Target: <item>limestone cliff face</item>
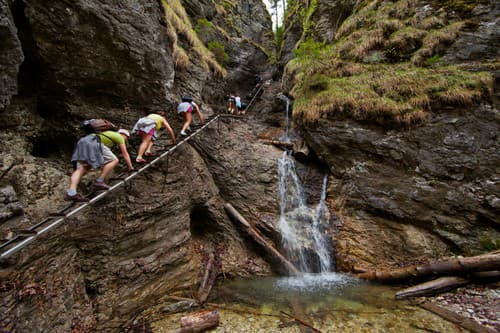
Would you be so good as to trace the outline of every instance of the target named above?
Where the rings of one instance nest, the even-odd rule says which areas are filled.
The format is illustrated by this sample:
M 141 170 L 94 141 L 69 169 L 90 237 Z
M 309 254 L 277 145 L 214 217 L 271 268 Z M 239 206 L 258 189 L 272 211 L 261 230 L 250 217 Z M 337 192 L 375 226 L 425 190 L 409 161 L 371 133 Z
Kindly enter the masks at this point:
M 332 207 L 342 216 L 343 224 L 336 237 L 338 268 L 349 270 L 354 266 L 375 266 L 438 256 L 453 253 L 476 253 L 493 248 L 500 238 L 498 213 L 500 199 L 498 167 L 500 161 L 498 136 L 500 123 L 496 86 L 493 82 L 492 94 L 473 103 L 435 103 L 431 95 L 428 118 L 422 123 L 399 128 L 384 124 L 385 120 L 368 119 L 378 107 L 375 103 L 365 108 L 356 102 L 366 98 L 374 100 L 380 96 L 388 97 L 383 88 L 368 97 L 364 94 L 369 88 L 355 78 L 366 70 L 371 73 L 367 80 L 374 80 L 388 68 L 389 74 L 381 82 L 390 82 L 390 76 L 405 76 L 403 66 L 436 70 L 436 76 L 440 66 L 455 70 L 451 65 L 469 69 L 474 73 L 482 69 L 498 81 L 498 47 L 498 3 L 478 4 L 472 8 L 444 7 L 434 1 L 397 1 L 391 2 L 363 1 L 352 7 L 352 15 L 344 22 L 345 12 L 337 10 L 337 17 L 327 10 L 339 4 L 319 0 L 312 16 L 313 20 L 308 35 L 310 48 L 321 47 L 313 42 L 325 42 L 331 47 L 320 52 L 334 52 L 338 57 L 321 55 L 301 70 L 299 62 L 289 65 L 285 81 L 297 98 L 294 118 L 303 132 L 309 145 L 329 167 L 334 179 L 330 191 Z M 434 22 L 436 29 L 461 20 L 465 15 L 473 24 L 445 42 L 423 50 L 429 40 L 424 38 L 408 49 L 414 34 L 404 42 L 407 48 L 392 59 L 399 49 L 394 43 L 403 34 L 397 29 L 410 29 L 421 34 L 426 23 Z M 353 79 L 355 101 L 346 103 L 352 96 L 344 90 L 336 89 Z M 435 58 L 439 64 L 428 63 L 412 67 L 419 59 L 411 53 Z M 425 22 L 417 28 L 402 28 L 413 22 Z M 379 19 L 371 16 L 383 12 Z
M 254 72 L 265 70 L 265 46 L 269 44 L 270 20 L 262 3 L 250 5 L 243 1 L 227 9 L 217 1 L 149 1 L 145 2 L 131 1 L 1 1 L 0 3 L 1 68 L 0 97 L 0 189 L 0 231 L 3 239 L 38 222 L 50 213 L 64 207 L 63 194 L 68 185 L 69 157 L 76 139 L 82 134 L 78 129 L 79 122 L 86 118 L 104 117 L 123 127 L 130 128 L 141 115 L 160 110 L 167 110 L 167 119 L 178 134 L 181 121 L 173 110 L 181 95 L 192 95 L 208 116 L 222 107 L 227 89 L 237 84 L 247 90 Z M 249 217 L 256 216 L 260 206 L 274 206 L 275 180 L 260 173 L 272 172 L 274 149 L 267 147 L 266 157 L 250 152 L 241 166 L 250 177 L 238 178 L 231 158 L 223 158 L 224 149 L 231 151 L 234 144 L 252 132 L 231 133 L 229 125 L 221 124 L 222 140 L 215 126 L 208 130 L 198 144 L 186 145 L 143 176 L 49 233 L 9 260 L 1 270 L 0 292 L 2 296 L 0 330 L 9 332 L 44 331 L 118 331 L 127 326 L 137 313 L 158 302 L 159 298 L 176 290 L 195 288 L 198 282 L 203 255 L 215 251 L 227 276 L 270 274 L 270 267 L 248 248 L 222 209 L 225 200 L 230 201 Z M 263 188 L 269 188 L 268 195 L 248 204 L 244 188 L 249 188 L 260 177 Z M 219 150 L 215 161 L 203 151 L 214 147 L 209 142 L 231 143 Z M 203 36 L 196 28 L 202 18 L 213 23 L 210 35 Z M 219 48 L 210 49 L 207 45 L 212 41 L 232 55 L 233 62 L 225 63 Z M 91 172 L 79 185 L 83 192 L 89 191 L 96 172 Z M 223 187 L 226 174 L 232 174 L 237 181 Z M 191 29 L 181 31 L 172 14 Z M 155 145 L 159 151 L 169 141 L 163 138 Z M 138 144 L 132 141 L 129 150 L 134 158 Z

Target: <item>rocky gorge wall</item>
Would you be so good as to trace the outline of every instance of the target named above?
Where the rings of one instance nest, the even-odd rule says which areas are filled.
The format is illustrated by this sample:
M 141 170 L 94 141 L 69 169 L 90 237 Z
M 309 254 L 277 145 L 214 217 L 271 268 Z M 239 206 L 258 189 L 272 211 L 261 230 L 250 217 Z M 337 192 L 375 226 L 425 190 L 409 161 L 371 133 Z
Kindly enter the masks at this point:
M 473 254 L 497 248 L 500 239 L 499 216 L 500 189 L 498 175 L 499 156 L 498 68 L 498 3 L 488 1 L 439 3 L 434 1 L 352 1 L 351 13 L 345 21 L 345 11 L 333 12 L 325 8 L 341 7 L 345 2 L 320 1 L 309 6 L 308 21 L 300 21 L 301 33 L 293 32 L 284 45 L 295 44 L 301 38 L 305 56 L 309 51 L 311 61 L 304 58 L 288 64 L 284 82 L 295 99 L 294 118 L 310 146 L 328 166 L 333 176 L 330 192 L 331 204 L 342 217 L 342 225 L 336 236 L 336 250 L 339 269 L 350 270 L 354 268 L 389 266 L 452 254 Z M 473 73 L 484 71 L 489 77 L 489 93 L 472 101 L 448 99 L 436 102 L 442 87 L 431 88 L 423 108 L 429 112 L 421 123 L 400 126 L 389 120 L 398 112 L 411 109 L 408 104 L 386 113 L 385 106 L 407 100 L 408 96 L 417 98 L 418 75 L 409 74 L 430 70 L 429 82 L 438 78 L 440 68 L 447 68 L 448 76 L 461 67 Z M 465 17 L 469 26 L 455 35 L 443 34 L 448 24 L 458 26 Z M 423 54 L 436 62 L 420 62 Z M 428 36 L 424 37 L 431 21 L 435 24 Z M 376 101 L 379 97 L 384 100 L 381 109 Z M 390 88 L 392 79 L 401 81 Z M 460 89 L 462 96 L 467 96 L 467 89 Z M 467 82 L 466 77 L 460 77 L 457 82 Z M 403 82 L 407 74 L 413 78 Z
M 0 269 L 0 331 L 118 331 L 126 329 L 140 312 L 161 301 L 161 297 L 182 290 L 196 289 L 205 253 L 212 252 L 220 258 L 225 277 L 273 274 L 270 265 L 262 259 L 262 253 L 243 238 L 221 208 L 228 201 L 278 245 L 280 239 L 276 229 L 278 219 L 277 162 L 283 151 L 257 142 L 262 138 L 278 138 L 283 132 L 283 104 L 275 96 L 286 90 L 297 99 L 294 112 L 295 134 L 302 136 L 313 153 L 310 162 L 296 164 L 311 201 L 316 202 L 324 170 L 329 170 L 329 206 L 338 218 L 336 229 L 327 230 L 334 241 L 338 270 L 348 271 L 360 267 L 381 267 L 453 253 L 466 254 L 484 251 L 498 240 L 498 128 L 499 123 L 496 84 L 491 94 L 476 91 L 471 104 L 433 103 L 426 122 L 399 127 L 350 115 L 326 113 L 311 123 L 301 111 L 300 85 L 307 85 L 309 97 L 318 95 L 331 84 L 324 76 L 354 78 L 370 66 L 393 77 L 409 61 L 408 50 L 416 52 L 423 38 L 421 21 L 433 28 L 443 28 L 460 19 L 461 12 L 442 7 L 434 1 L 317 1 L 297 2 L 306 8 L 286 30 L 281 61 L 289 64 L 283 82 L 272 84 L 244 121 L 221 121 L 140 177 L 23 250 Z M 271 22 L 262 4 L 243 1 L 107 1 L 52 2 L 0 0 L 0 70 L 0 152 L 0 231 L 4 239 L 64 206 L 63 197 L 69 170 L 69 155 L 79 134 L 78 122 L 87 117 L 105 117 L 128 128 L 141 116 L 152 111 L 168 110 L 167 117 L 177 133 L 182 123 L 173 110 L 180 95 L 189 94 L 200 102 L 206 116 L 219 111 L 227 93 L 251 89 L 253 73 L 268 71 Z M 449 42 L 435 46 L 439 60 L 465 67 L 467 71 L 496 73 L 498 54 L 497 4 L 490 2 L 477 6 L 467 18 L 474 22 Z M 303 53 L 320 62 L 307 64 L 305 72 L 294 69 L 295 47 L 303 43 L 310 49 Z M 348 41 L 338 56 L 322 55 L 317 44 L 334 44 L 339 40 Z M 379 8 L 389 8 L 389 20 L 377 24 L 371 16 Z M 400 28 L 405 34 L 386 45 L 378 38 Z M 364 82 L 377 77 L 374 70 L 354 83 L 360 91 Z M 483 88 L 490 81 L 465 77 L 471 86 Z M 89 191 L 95 173 L 82 180 L 81 189 Z M 363 39 L 369 22 L 380 31 L 368 33 L 373 39 Z M 323 104 L 310 104 L 309 110 L 323 112 Z M 212 52 L 199 47 L 197 39 L 206 46 L 212 42 Z M 338 29 L 350 32 L 338 39 Z M 364 7 L 366 16 L 356 19 Z
M 99 1 L 2 1 L 0 16 L 2 41 L 0 65 L 2 70 L 0 115 L 1 215 L 0 231 L 4 241 L 64 206 L 64 192 L 68 184 L 69 160 L 74 143 L 80 134 L 79 123 L 84 118 L 105 117 L 118 125 L 130 128 L 140 116 L 163 109 L 177 134 L 182 123 L 173 110 L 181 95 L 192 95 L 207 116 L 223 107 L 228 87 L 249 88 L 254 73 L 265 70 L 264 46 L 269 44 L 270 19 L 263 4 L 249 5 L 242 1 L 224 7 L 220 2 L 138 1 L 103 2 Z M 247 203 L 247 197 L 233 194 L 248 184 L 240 179 L 221 193 L 218 181 L 224 182 L 211 174 L 209 164 L 225 165 L 223 173 L 235 166 L 230 159 L 224 162 L 222 151 L 216 162 L 207 163 L 194 143 L 178 149 L 175 154 L 143 176 L 36 241 L 2 264 L 0 279 L 1 307 L 0 331 L 17 332 L 118 331 L 127 327 L 135 315 L 171 292 L 195 287 L 199 280 L 203 255 L 215 252 L 227 277 L 270 273 L 270 266 L 247 246 L 222 209 L 225 199 L 252 217 L 258 210 L 256 205 Z M 270 161 L 247 151 L 247 159 L 260 162 L 244 166 L 251 173 L 270 172 Z M 202 46 L 211 41 L 218 43 L 234 60 L 230 63 L 218 57 L 217 50 Z M 198 140 L 212 142 L 221 141 L 220 133 L 213 126 Z M 213 25 L 207 34 L 196 33 L 200 18 L 207 18 Z M 92 171 L 80 184 L 81 192 L 89 191 L 96 173 Z M 240 141 L 239 135 L 228 133 L 231 126 L 220 124 L 225 140 Z M 274 200 L 271 189 L 269 196 L 258 201 L 259 206 L 273 205 Z M 265 187 L 275 188 L 275 179 L 264 177 Z M 137 142 L 133 142 L 128 150 L 134 155 Z M 268 146 L 266 155 L 275 156 Z M 224 149 L 233 151 L 235 143 Z

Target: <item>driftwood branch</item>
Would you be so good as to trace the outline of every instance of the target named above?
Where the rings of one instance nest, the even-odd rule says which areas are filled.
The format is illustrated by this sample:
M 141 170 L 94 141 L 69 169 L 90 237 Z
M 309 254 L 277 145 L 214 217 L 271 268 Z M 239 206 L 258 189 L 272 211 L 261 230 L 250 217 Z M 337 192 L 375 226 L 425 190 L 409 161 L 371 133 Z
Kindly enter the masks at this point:
M 217 275 L 215 264 L 215 257 L 214 253 L 210 253 L 208 261 L 205 270 L 204 275 L 199 288 L 198 293 L 198 299 L 200 303 L 204 303 L 207 299 L 210 292 L 212 288 L 215 278 L 210 279 L 213 275 Z
M 430 302 L 422 302 L 419 306 L 442 317 L 443 318 L 464 328 L 474 333 L 496 333 L 496 330 L 491 329 L 480 324 L 470 319 L 461 316 L 456 313 L 434 304 Z
M 283 314 L 287 316 L 297 322 L 311 330 L 315 333 L 322 333 L 322 332 L 315 328 L 310 324 L 297 317 L 287 313 L 283 311 L 279 311 Z M 302 327 L 301 326 L 301 331 L 303 331 Z
M 369 271 L 357 275 L 357 277 L 364 279 L 386 282 L 395 282 L 417 277 L 422 277 L 448 275 L 459 275 L 474 272 L 489 271 L 500 270 L 500 253 L 496 252 L 478 256 L 461 258 L 455 258 L 437 261 L 421 265 L 417 265 L 389 270 L 373 271 Z
M 207 310 L 188 315 L 180 318 L 180 322 L 181 328 L 174 333 L 195 333 L 204 331 L 213 328 L 217 327 L 219 324 L 219 314 L 217 310 Z
M 467 278 L 463 277 L 443 277 L 430 281 L 413 286 L 396 293 L 396 299 L 401 299 L 410 297 L 425 296 L 429 296 L 434 295 L 448 291 L 470 283 L 478 283 L 498 281 L 500 278 L 500 271 L 491 271 L 487 272 L 470 273 Z
M 425 296 L 432 295 L 444 292 L 464 285 L 469 283 L 471 280 L 459 277 L 442 277 L 435 280 L 430 281 L 410 287 L 396 293 L 396 299 L 402 299 L 410 297 Z
M 274 247 L 272 243 L 268 241 L 261 235 L 259 231 L 254 228 L 231 204 L 227 203 L 224 207 L 229 216 L 233 218 L 233 220 L 239 223 L 239 225 L 243 227 L 244 231 L 272 257 L 272 259 L 279 263 L 286 271 L 289 274 L 295 275 L 299 275 L 300 273 L 296 267 L 288 260 Z

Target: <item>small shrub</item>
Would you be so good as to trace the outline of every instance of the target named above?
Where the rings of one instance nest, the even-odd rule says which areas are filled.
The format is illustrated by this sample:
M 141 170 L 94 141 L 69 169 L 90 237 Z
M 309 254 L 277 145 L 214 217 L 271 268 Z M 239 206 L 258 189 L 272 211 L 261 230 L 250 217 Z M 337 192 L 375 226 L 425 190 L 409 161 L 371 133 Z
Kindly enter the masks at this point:
M 214 32 L 214 27 L 212 23 L 205 18 L 200 18 L 202 19 L 198 19 L 197 23 L 194 30 L 195 30 L 200 38 L 201 39 L 206 42 L 213 34 Z
M 207 46 L 209 50 L 213 53 L 217 61 L 223 66 L 228 62 L 229 58 L 228 54 L 226 53 L 224 45 L 217 41 L 211 41 L 213 42 L 209 42 Z

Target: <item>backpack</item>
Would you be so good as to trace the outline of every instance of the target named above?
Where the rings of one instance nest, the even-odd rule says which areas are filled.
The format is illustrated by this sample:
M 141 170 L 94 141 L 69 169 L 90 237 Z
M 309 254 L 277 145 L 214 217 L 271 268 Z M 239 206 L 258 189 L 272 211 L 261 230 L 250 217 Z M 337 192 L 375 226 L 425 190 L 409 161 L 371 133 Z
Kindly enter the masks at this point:
M 82 128 L 87 134 L 94 133 L 99 133 L 108 130 L 118 130 L 117 126 L 105 119 L 89 119 L 91 120 L 86 120 L 82 122 Z
M 193 100 L 191 96 L 182 96 L 181 98 L 182 102 L 186 102 L 191 103 Z

